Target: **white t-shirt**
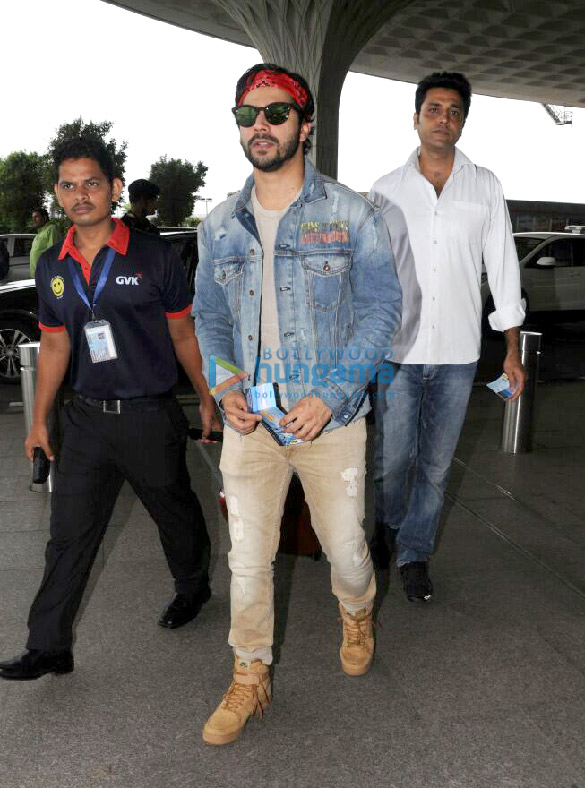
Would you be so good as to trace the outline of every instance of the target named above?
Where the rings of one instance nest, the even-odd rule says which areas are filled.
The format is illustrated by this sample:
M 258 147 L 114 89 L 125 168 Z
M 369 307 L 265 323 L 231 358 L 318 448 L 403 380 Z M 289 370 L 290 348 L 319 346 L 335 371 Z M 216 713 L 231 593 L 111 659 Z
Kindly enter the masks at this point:
M 291 406 L 288 401 L 285 378 L 285 361 L 279 360 L 276 356 L 280 343 L 279 319 L 277 306 L 274 270 L 274 251 L 279 222 L 288 210 L 288 206 L 278 210 L 268 210 L 262 207 L 253 188 L 251 196 L 254 216 L 260 239 L 263 253 L 262 274 L 262 291 L 260 337 L 260 365 L 258 378 L 255 383 L 272 382 L 278 382 L 278 389 L 283 409 L 289 411 Z M 267 369 L 265 364 L 272 370 L 269 376 Z

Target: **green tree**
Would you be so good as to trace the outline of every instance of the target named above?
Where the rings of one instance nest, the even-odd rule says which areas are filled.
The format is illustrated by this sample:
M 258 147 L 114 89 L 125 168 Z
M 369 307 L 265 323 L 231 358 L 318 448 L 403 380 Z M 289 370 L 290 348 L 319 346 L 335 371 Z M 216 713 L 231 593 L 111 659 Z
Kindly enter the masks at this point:
M 205 183 L 205 176 L 208 169 L 200 160 L 195 167 L 191 162 L 178 159 L 170 159 L 166 156 L 162 156 L 158 161 L 151 166 L 149 179 L 158 185 L 160 192 L 158 203 L 158 212 L 164 225 L 173 226 L 178 226 L 188 217 L 192 214 L 197 192 Z
M 4 159 L 0 160 L 0 224 L 11 232 L 24 232 L 30 227 L 32 210 L 36 207 L 43 204 L 46 197 L 44 158 L 37 153 L 18 151 L 10 154 Z
M 50 166 L 52 167 L 52 157 L 56 146 L 61 142 L 72 137 L 87 136 L 97 138 L 106 145 L 113 159 L 116 177 L 124 181 L 127 141 L 119 143 L 114 139 L 107 139 L 113 126 L 113 122 L 105 121 L 98 123 L 84 121 L 80 116 L 71 122 L 62 124 L 58 127 L 54 138 L 50 141 L 47 152 Z M 48 188 L 52 189 L 54 181 L 54 174 L 52 168 L 49 174 L 50 180 Z
M 194 228 L 198 227 L 201 222 L 201 217 L 189 216 L 182 222 L 182 226 Z

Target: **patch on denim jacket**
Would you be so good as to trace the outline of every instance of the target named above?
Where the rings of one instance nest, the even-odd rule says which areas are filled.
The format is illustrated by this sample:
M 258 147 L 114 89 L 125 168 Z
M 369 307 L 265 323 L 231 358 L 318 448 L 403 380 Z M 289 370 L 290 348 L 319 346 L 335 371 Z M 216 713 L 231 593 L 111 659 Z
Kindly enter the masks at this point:
M 321 244 L 348 243 L 350 239 L 349 232 L 349 220 L 336 219 L 329 222 L 324 222 L 310 221 L 301 223 L 301 244 Z

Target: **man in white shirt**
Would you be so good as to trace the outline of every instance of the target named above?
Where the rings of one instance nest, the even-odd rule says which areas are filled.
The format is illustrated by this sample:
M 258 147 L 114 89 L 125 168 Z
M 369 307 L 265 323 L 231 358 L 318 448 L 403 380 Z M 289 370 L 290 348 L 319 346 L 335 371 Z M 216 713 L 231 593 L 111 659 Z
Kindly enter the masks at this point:
M 488 317 L 492 328 L 505 333 L 506 353 L 503 366 L 517 399 L 524 387 L 525 375 L 519 355 L 519 328 L 525 316 L 520 289 L 519 269 L 508 211 L 500 183 L 490 170 L 474 165 L 456 146 L 469 111 L 472 87 L 462 74 L 442 72 L 425 77 L 416 88 L 414 126 L 421 142 L 404 166 L 376 181 L 368 197 L 381 208 L 389 230 L 403 296 L 403 326 L 394 339 L 393 354 L 394 381 L 378 383 L 375 406 L 377 431 L 374 480 L 376 529 L 370 548 L 379 565 L 387 565 L 393 540 L 398 541 L 397 562 L 408 601 L 425 602 L 432 598 L 433 589 L 428 570 L 451 462 L 464 420 L 480 351 L 481 337 L 481 306 L 480 287 L 483 261 L 496 308 Z

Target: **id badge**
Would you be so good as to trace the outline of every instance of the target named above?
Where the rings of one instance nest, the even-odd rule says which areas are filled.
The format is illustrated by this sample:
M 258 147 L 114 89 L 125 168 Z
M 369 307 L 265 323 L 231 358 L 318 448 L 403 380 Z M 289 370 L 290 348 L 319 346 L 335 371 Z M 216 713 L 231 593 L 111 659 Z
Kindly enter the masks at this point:
M 84 331 L 88 344 L 92 363 L 99 363 L 116 359 L 117 355 L 115 344 L 110 323 L 104 320 L 89 321 L 84 327 Z

